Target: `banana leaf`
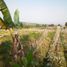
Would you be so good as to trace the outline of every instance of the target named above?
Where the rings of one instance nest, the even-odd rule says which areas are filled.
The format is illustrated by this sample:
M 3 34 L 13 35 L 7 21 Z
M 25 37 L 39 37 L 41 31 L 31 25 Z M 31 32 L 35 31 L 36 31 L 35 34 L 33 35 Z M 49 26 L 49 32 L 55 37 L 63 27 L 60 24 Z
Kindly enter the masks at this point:
M 4 23 L 6 26 L 6 27 L 10 28 L 8 27 L 13 27 L 14 25 L 14 24 L 11 17 L 10 13 L 4 1 L 5 0 L 0 0 L 0 11 L 2 12 L 3 16 Z

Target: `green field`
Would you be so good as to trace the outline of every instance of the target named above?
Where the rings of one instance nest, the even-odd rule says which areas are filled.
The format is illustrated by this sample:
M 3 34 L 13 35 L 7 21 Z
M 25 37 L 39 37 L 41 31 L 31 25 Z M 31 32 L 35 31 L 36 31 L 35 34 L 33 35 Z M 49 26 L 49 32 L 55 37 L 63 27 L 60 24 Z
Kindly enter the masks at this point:
M 0 30 L 0 46 L 1 44 L 0 49 L 0 63 L 2 67 L 4 66 L 7 67 L 11 67 L 9 66 L 14 67 L 50 67 L 48 66 L 53 67 L 66 67 L 67 59 L 67 55 L 66 50 L 67 52 L 67 45 L 66 47 L 67 41 L 67 37 L 66 39 L 67 34 L 66 29 L 62 29 L 57 27 L 57 29 L 52 28 L 52 29 L 45 28 L 45 29 L 32 28 L 26 29 L 22 28 L 24 29 L 10 30 L 3 30 L 5 29 Z M 21 50 L 21 53 L 18 54 L 18 52 L 20 52 Z M 17 31 L 17 36 L 15 36 L 16 34 Z

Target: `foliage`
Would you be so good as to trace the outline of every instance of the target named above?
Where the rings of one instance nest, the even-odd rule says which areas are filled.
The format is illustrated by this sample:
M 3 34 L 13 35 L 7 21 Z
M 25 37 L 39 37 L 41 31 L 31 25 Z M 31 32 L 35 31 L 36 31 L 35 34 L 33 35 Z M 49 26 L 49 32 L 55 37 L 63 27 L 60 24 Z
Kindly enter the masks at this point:
M 65 26 L 67 26 L 67 22 L 65 22 Z
M 14 24 L 11 18 L 10 13 L 7 6 L 6 5 L 4 1 L 5 0 L 0 0 L 0 11 L 1 11 L 3 15 L 3 19 L 4 23 L 7 28 L 15 26 L 14 25 Z
M 41 35 L 41 33 L 37 32 L 32 32 L 29 34 L 30 38 L 35 39 L 37 40 Z
M 47 26 L 53 27 L 54 25 L 55 24 L 50 24 Z
M 14 15 L 14 24 L 18 25 L 19 21 L 19 13 L 18 9 L 16 9 Z
M 4 63 L 4 67 L 10 67 L 11 57 L 11 52 L 10 54 L 11 46 L 11 42 L 9 41 L 5 41 L 7 42 L 3 42 L 0 46 L 0 60 Z
M 20 28 L 24 26 L 23 25 L 20 21 L 19 18 L 19 12 L 17 8 L 14 13 L 14 23 L 16 28 Z
M 53 37 L 55 33 L 56 32 L 49 32 L 48 35 L 49 38 L 53 39 Z
M 6 28 L 6 25 L 5 27 L 4 22 L 0 17 L 0 28 Z
M 63 32 L 62 34 L 61 32 L 61 42 L 63 46 L 64 50 L 64 54 L 66 61 L 67 64 L 67 33 Z
M 27 35 L 23 35 L 21 39 L 22 43 L 24 47 L 24 52 L 25 56 L 22 58 L 22 62 L 24 67 L 32 67 L 40 65 L 39 64 L 39 63 L 34 56 L 33 52 L 35 51 L 35 48 L 31 46 L 32 42 L 31 44 L 30 40 L 35 39 L 37 39 L 39 35 L 38 34 L 40 33 L 35 33 L 33 32 Z M 29 42 L 30 42 L 30 43 L 29 44 Z

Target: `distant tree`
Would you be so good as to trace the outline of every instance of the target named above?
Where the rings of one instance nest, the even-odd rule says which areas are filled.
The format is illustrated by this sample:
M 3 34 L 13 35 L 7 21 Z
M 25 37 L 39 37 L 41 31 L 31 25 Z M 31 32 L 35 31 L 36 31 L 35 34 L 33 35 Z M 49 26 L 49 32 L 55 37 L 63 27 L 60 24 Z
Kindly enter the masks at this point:
M 67 26 L 67 22 L 65 22 L 65 26 Z
M 23 27 L 23 23 L 21 21 L 19 24 L 20 29 L 21 28 Z
M 53 27 L 54 25 L 55 24 L 50 24 L 47 26 Z
M 41 25 L 40 24 L 36 24 L 36 27 L 40 27 Z
M 61 26 L 59 23 L 58 26 Z
M 46 24 L 42 24 L 42 27 L 46 27 L 47 25 Z

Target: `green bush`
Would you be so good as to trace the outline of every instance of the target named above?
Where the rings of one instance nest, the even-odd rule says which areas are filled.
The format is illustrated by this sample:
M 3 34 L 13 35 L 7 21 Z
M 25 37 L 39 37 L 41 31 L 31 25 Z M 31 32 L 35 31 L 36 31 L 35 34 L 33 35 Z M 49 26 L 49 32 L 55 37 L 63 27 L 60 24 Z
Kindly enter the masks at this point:
M 5 41 L 7 42 L 3 42 L 0 46 L 0 60 L 4 63 L 4 67 L 9 67 L 10 66 L 11 58 L 12 60 L 11 55 L 11 42 L 9 41 Z

